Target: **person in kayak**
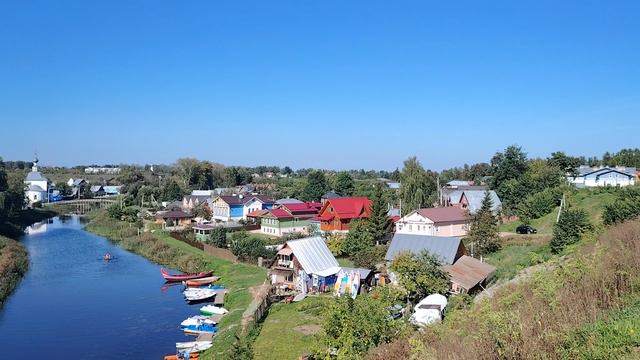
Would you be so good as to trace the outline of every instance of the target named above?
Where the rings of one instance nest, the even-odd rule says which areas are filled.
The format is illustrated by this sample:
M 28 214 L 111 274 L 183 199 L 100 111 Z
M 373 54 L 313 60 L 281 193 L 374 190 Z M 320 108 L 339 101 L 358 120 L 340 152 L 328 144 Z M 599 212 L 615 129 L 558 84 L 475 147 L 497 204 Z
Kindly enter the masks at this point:
M 104 260 L 110 260 L 112 259 L 112 255 L 111 254 L 107 252 L 103 257 Z

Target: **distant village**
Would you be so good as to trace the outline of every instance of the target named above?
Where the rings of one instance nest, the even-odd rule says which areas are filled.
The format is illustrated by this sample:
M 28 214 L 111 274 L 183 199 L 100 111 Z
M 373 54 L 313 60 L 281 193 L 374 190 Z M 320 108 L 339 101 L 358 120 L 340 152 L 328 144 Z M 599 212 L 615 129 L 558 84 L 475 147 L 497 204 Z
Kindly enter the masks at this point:
M 370 217 L 372 202 L 368 197 L 343 196 L 335 191 L 326 191 L 317 202 L 307 202 L 294 198 L 273 199 L 260 193 L 253 183 L 234 187 L 194 190 L 179 201 L 163 201 L 152 215 L 166 231 L 192 231 L 197 241 L 206 242 L 217 227 L 232 229 L 241 228 L 253 233 L 274 237 L 287 237 L 291 239 L 277 246 L 275 256 L 270 267 L 270 280 L 277 293 L 295 296 L 299 294 L 332 292 L 337 282 L 344 278 L 351 283 L 356 273 L 359 280 L 359 291 L 365 291 L 380 283 L 395 282 L 393 273 L 387 273 L 385 263 L 374 268 L 341 267 L 324 240 L 330 235 L 347 236 L 353 220 L 364 220 Z M 427 252 L 437 257 L 450 277 L 450 290 L 452 294 L 481 292 L 493 278 L 496 268 L 477 256 L 462 241 L 471 229 L 471 218 L 482 206 L 483 199 L 487 196 L 491 199 L 491 211 L 495 217 L 502 217 L 502 202 L 497 193 L 486 185 L 466 180 L 451 180 L 439 188 L 437 200 L 433 207 L 414 209 L 403 212 L 401 208 L 387 203 L 387 215 L 391 230 L 388 239 L 381 239 L 389 244 L 384 259 L 388 266 L 398 254 L 407 252 L 416 253 Z M 123 185 L 92 184 L 80 177 L 68 179 L 63 185 L 50 183 L 39 170 L 37 157 L 25 179 L 28 205 L 86 198 L 117 197 Z M 635 184 L 638 175 L 635 167 L 591 167 L 584 165 L 578 167 L 577 172 L 566 177 L 567 182 L 579 188 L 600 187 L 623 187 Z M 121 168 L 88 167 L 83 171 L 87 174 L 118 175 Z M 402 186 L 400 182 L 378 177 L 377 182 L 389 191 L 398 192 Z M 252 175 L 253 179 L 280 177 L 287 175 L 266 172 Z M 196 209 L 205 209 L 198 214 L 210 214 L 206 216 L 196 214 Z M 109 183 L 117 180 L 110 178 Z

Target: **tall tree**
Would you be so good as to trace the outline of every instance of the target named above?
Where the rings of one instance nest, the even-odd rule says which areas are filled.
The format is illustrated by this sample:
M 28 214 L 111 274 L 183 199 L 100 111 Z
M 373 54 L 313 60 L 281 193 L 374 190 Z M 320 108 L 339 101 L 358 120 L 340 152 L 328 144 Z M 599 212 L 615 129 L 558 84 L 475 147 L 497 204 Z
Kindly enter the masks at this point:
M 491 160 L 491 165 L 493 169 L 493 176 L 492 187 L 497 190 L 503 182 L 514 179 L 519 179 L 524 174 L 527 169 L 527 156 L 518 145 L 511 145 L 504 150 L 504 152 L 499 152 L 495 154 Z
M 353 220 L 350 224 L 349 232 L 348 233 L 343 244 L 343 252 L 347 255 L 352 256 L 359 252 L 371 247 L 375 245 L 376 238 L 374 236 L 371 231 L 370 221 L 367 218 L 362 220 Z
M 470 228 L 467 239 L 471 245 L 474 256 L 487 254 L 495 251 L 500 248 L 497 220 L 492 211 L 493 203 L 489 192 L 486 192 L 482 202 L 481 208 L 471 218 Z
M 182 199 L 184 192 L 176 181 L 170 178 L 163 186 L 161 192 L 161 197 L 162 201 L 172 201 Z
M 374 193 L 372 197 L 371 214 L 369 218 L 368 225 L 370 227 L 370 231 L 374 239 L 377 241 L 384 240 L 391 230 L 391 223 L 388 214 L 388 206 L 384 199 L 384 192 L 381 184 L 377 184 L 374 189 Z
M 550 165 L 559 169 L 565 174 L 576 174 L 578 166 L 582 165 L 582 161 L 579 157 L 567 156 L 564 152 L 559 151 L 555 152 L 552 152 L 550 157 L 546 160 Z
M 355 188 L 355 184 L 353 179 L 351 175 L 347 172 L 341 172 L 336 176 L 335 186 L 335 190 L 339 195 L 347 197 L 352 196 L 354 192 Z
M 431 207 L 435 199 L 436 191 L 436 184 L 435 177 L 432 173 L 427 173 L 415 156 L 404 161 L 404 165 L 401 176 L 400 198 L 402 202 L 402 213 L 404 215 L 414 210 L 424 207 Z
M 555 224 L 553 230 L 553 237 L 550 243 L 552 252 L 557 253 L 561 252 L 566 246 L 574 243 L 580 240 L 583 234 L 592 228 L 588 218 L 588 214 L 583 209 L 567 209 L 561 213 L 558 223 Z
M 307 178 L 307 182 L 304 189 L 302 196 L 304 201 L 319 201 L 323 194 L 327 192 L 329 189 L 326 178 L 323 172 L 319 170 L 317 170 L 310 173 Z

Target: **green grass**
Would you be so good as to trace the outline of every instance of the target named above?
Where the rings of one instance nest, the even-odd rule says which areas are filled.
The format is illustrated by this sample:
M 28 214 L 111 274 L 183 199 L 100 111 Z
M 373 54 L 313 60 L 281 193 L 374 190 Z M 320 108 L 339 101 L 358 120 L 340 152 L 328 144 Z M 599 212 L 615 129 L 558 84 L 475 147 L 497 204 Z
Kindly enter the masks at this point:
M 0 236 L 0 308 L 1 308 L 5 300 L 13 291 L 27 270 L 29 263 L 27 252 L 23 245 L 16 241 L 6 237 Z
M 484 259 L 490 264 L 496 266 L 496 280 L 507 280 L 512 278 L 523 269 L 549 260 L 552 256 L 550 248 L 547 244 L 516 244 L 506 246 L 502 249 L 494 253 L 487 255 Z
M 590 220 L 593 224 L 601 224 L 604 205 L 614 201 L 616 195 L 611 192 L 601 192 L 591 189 L 580 189 L 574 194 L 568 197 L 568 204 L 573 207 L 585 210 L 589 216 Z M 552 212 L 540 218 L 531 220 L 530 224 L 538 230 L 538 234 L 551 234 L 557 217 L 559 207 L 556 207 Z M 499 230 L 503 232 L 515 232 L 516 227 L 522 223 L 518 221 L 501 224 Z
M 353 262 L 350 258 L 346 257 L 338 257 L 337 260 L 340 266 L 343 267 L 348 267 L 353 268 L 355 267 Z
M 86 229 L 106 237 L 127 249 L 137 253 L 161 264 L 179 268 L 184 271 L 195 271 L 190 266 L 212 270 L 216 275 L 221 277 L 219 284 L 224 285 L 228 292 L 225 297 L 225 308 L 230 312 L 221 319 L 219 326 L 221 330 L 213 341 L 214 346 L 203 355 L 203 359 L 212 358 L 217 358 L 230 349 L 240 331 L 242 315 L 254 298 L 249 288 L 262 284 L 267 279 L 266 270 L 255 266 L 239 263 L 235 263 L 207 255 L 202 251 L 172 237 L 167 233 L 156 228 L 155 224 L 149 224 L 149 228 L 154 229 L 152 234 L 147 233 L 141 236 L 131 235 L 123 238 L 122 233 L 130 232 L 127 224 L 107 217 L 104 211 L 97 211 L 89 216 L 91 220 Z M 153 253 L 154 249 L 158 249 L 163 253 L 159 254 Z
M 562 354 L 564 358 L 571 359 L 640 359 L 640 295 L 636 295 L 634 300 L 621 309 L 613 312 L 606 318 L 592 323 L 587 324 L 569 334 L 562 347 Z
M 284 304 L 280 303 L 272 305 L 267 316 L 261 325 L 259 333 L 253 345 L 255 359 L 274 360 L 280 360 L 297 359 L 301 356 L 309 353 L 317 341 L 316 335 L 304 335 L 297 327 L 306 325 L 319 326 L 320 322 L 319 314 L 331 298 L 325 297 L 309 297 L 300 303 Z

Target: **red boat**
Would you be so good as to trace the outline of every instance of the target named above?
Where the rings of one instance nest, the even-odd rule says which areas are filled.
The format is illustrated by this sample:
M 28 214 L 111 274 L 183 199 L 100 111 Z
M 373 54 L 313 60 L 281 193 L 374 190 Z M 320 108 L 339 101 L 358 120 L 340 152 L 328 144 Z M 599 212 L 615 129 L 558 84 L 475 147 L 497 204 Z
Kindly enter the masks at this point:
M 163 268 L 160 269 L 161 273 L 164 278 L 167 282 L 179 282 L 189 280 L 212 276 L 213 272 L 188 273 L 184 274 L 170 274 Z

